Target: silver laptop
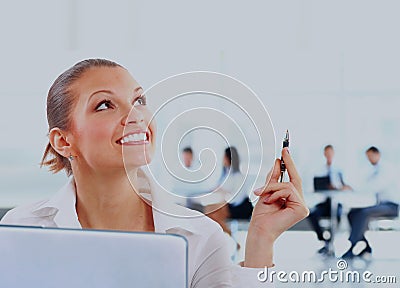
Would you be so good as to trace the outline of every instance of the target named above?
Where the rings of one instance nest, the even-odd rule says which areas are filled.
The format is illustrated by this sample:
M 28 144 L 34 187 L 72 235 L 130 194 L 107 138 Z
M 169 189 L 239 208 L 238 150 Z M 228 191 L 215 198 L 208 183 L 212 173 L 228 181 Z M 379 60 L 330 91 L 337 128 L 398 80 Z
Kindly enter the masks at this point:
M 148 233 L 113 232 L 108 231 L 26 227 L 5 225 L 0 227 L 0 287 L 36 287 L 45 288 L 64 287 L 83 288 L 156 287 L 187 287 L 187 240 L 183 237 L 176 235 Z

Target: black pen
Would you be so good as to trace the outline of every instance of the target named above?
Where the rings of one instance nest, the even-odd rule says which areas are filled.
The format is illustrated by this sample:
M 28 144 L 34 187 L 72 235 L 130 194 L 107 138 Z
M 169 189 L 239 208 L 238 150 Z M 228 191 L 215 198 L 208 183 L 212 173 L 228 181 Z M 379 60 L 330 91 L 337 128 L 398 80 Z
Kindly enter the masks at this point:
M 283 160 L 283 158 L 281 155 L 281 160 L 280 171 L 281 173 L 280 178 L 280 182 L 283 182 L 284 174 L 286 170 L 286 168 L 285 164 Z M 289 132 L 287 129 L 286 132 L 285 136 L 283 140 L 283 147 L 281 148 L 289 147 Z

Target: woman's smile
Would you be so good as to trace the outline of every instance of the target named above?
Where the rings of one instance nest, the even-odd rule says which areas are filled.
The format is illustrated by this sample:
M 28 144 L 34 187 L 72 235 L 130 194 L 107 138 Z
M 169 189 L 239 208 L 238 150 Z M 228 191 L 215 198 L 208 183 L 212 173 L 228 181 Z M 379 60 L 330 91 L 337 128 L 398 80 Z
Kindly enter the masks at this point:
M 149 132 L 141 130 L 137 130 L 139 131 L 133 131 L 126 134 L 118 140 L 116 141 L 117 143 L 118 144 L 126 146 L 133 145 L 142 145 L 149 144 Z

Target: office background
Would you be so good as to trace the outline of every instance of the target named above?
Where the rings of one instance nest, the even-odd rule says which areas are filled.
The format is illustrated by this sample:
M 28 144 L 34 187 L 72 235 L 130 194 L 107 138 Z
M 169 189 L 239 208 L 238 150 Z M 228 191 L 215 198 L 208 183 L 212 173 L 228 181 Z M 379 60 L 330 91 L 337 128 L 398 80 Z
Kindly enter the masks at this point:
M 3 104 L 0 119 L 2 138 L 0 145 L 0 198 L 3 206 L 19 204 L 48 196 L 55 192 L 66 180 L 63 174 L 54 176 L 38 166 L 47 141 L 46 132 L 45 102 L 48 89 L 56 76 L 79 60 L 91 57 L 108 58 L 124 64 L 145 89 L 170 75 L 195 70 L 207 70 L 225 73 L 242 81 L 255 91 L 269 111 L 277 138 L 276 153 L 285 130 L 289 127 L 291 134 L 291 151 L 304 180 L 304 190 L 310 190 L 313 170 L 323 163 L 322 149 L 325 144 L 333 144 L 336 149 L 336 160 L 343 168 L 350 184 L 360 181 L 359 171 L 368 165 L 364 150 L 374 144 L 382 150 L 383 160 L 399 168 L 400 164 L 400 136 L 398 107 L 400 103 L 400 41 L 398 36 L 400 2 L 396 1 L 239 1 L 111 1 L 45 0 L 40 1 L 2 1 L 0 12 L 1 57 L 0 74 L 1 78 L 0 95 Z M 200 137 L 195 140 L 194 148 L 205 146 Z M 216 150 L 218 162 L 222 157 L 222 150 Z

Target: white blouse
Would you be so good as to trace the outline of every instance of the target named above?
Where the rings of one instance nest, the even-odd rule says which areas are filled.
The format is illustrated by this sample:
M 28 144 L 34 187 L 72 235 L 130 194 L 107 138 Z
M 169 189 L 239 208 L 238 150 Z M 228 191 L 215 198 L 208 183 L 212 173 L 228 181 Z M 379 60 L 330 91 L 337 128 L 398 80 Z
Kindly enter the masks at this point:
M 191 217 L 176 217 L 163 212 L 158 208 L 164 205 L 155 195 L 151 195 L 155 232 L 162 233 L 172 233 L 184 236 L 188 241 L 188 274 L 189 284 L 192 288 L 229 287 L 270 287 L 271 283 L 258 281 L 258 274 L 263 268 L 244 268 L 231 262 L 225 235 L 221 228 L 218 224 L 199 212 L 174 204 L 167 209 L 173 208 L 176 215 L 186 215 Z M 76 193 L 74 180 L 71 176 L 68 183 L 50 199 L 18 207 L 11 210 L 1 220 L 0 224 L 69 228 L 82 229 L 75 207 L 76 201 Z

